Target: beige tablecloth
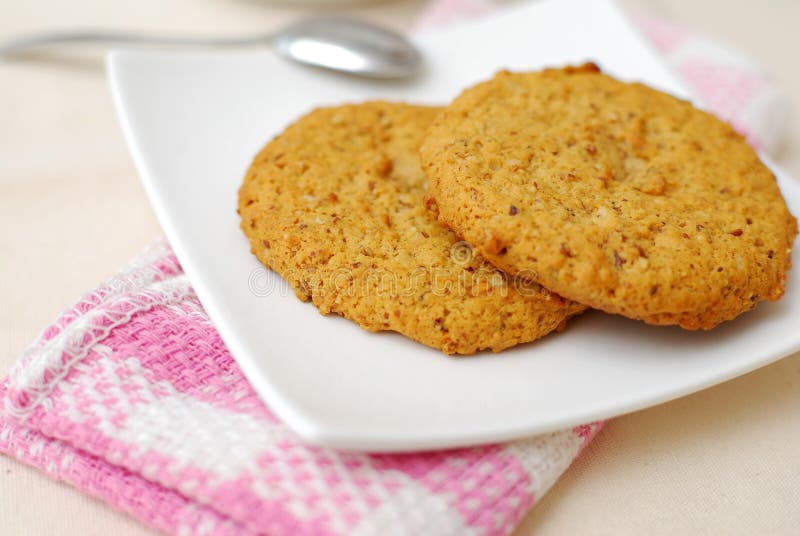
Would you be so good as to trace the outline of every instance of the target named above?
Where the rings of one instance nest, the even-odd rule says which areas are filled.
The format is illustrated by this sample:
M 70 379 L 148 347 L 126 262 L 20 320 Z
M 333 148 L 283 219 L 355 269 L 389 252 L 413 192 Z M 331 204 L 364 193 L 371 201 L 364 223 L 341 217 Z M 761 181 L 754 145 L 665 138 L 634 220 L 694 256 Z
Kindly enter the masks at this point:
M 612 421 L 523 523 L 518 534 L 776 534 L 798 534 L 800 523 L 800 362 L 799 353 L 773 365 L 704 392 Z M 37 333 L 66 304 L 110 274 L 161 233 L 137 179 L 114 116 L 98 53 L 64 56 L 59 60 L 0 65 L 0 318 L 0 370 L 4 370 Z M 68 2 L 35 1 L 7 3 L 0 18 L 0 35 L 63 25 L 86 25 L 218 33 L 267 30 L 297 15 L 302 9 L 251 0 L 141 0 L 137 2 L 78 0 Z M 792 115 L 786 144 L 778 159 L 793 175 L 800 178 L 800 74 L 796 60 L 796 23 L 800 18 L 800 2 L 793 0 L 739 3 L 722 0 L 623 0 L 624 7 L 669 17 L 735 44 L 761 62 L 792 101 Z M 135 521 L 8 458 L 0 456 L 0 534 L 120 535 L 151 534 Z M 372 4 L 345 10 L 402 29 L 408 28 L 425 3 L 416 0 Z

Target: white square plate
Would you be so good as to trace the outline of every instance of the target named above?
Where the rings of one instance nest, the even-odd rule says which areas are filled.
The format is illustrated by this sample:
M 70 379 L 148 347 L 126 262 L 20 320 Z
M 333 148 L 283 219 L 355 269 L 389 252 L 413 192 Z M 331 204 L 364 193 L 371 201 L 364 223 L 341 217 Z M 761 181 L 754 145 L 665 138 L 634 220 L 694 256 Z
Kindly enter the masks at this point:
M 395 334 L 370 334 L 341 317 L 322 317 L 312 305 L 301 303 L 275 275 L 260 268 L 240 230 L 236 207 L 238 186 L 255 152 L 290 122 L 313 107 L 376 98 L 445 104 L 465 87 L 490 76 L 500 68 L 530 69 L 594 59 L 607 71 L 624 79 L 637 79 L 679 95 L 686 94 L 616 8 L 604 0 L 544 0 L 497 16 L 416 38 L 428 61 L 424 75 L 403 83 L 361 80 L 289 64 L 266 50 L 216 53 L 114 52 L 109 59 L 109 74 L 123 128 L 149 197 L 165 231 L 205 307 L 246 376 L 271 409 L 309 443 L 343 448 L 373 450 L 413 450 L 491 442 L 563 428 L 636 410 L 696 391 L 760 367 L 800 349 L 800 269 L 792 271 L 786 296 L 707 333 L 659 327 L 593 312 L 573 320 L 566 332 L 495 355 L 455 360 Z M 793 212 L 800 215 L 800 187 L 776 169 Z

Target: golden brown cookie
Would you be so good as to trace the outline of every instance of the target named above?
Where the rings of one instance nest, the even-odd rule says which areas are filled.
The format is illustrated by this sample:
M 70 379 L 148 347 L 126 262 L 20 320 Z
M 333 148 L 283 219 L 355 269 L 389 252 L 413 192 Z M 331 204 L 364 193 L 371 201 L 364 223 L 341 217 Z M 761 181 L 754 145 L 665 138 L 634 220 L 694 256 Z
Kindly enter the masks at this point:
M 434 122 L 421 149 L 423 167 L 429 179 L 429 193 L 438 203 L 439 219 L 476 248 L 478 252 L 507 273 L 527 276 L 562 296 L 599 309 L 656 324 L 678 324 L 687 329 L 708 329 L 754 307 L 760 300 L 776 300 L 783 294 L 798 224 L 788 210 L 770 170 L 761 163 L 755 151 L 728 124 L 673 97 L 640 84 L 622 83 L 589 66 L 524 73 L 502 72 L 490 80 L 464 91 Z
M 472 249 L 436 221 L 423 204 L 425 178 L 420 167 L 418 153 L 425 131 L 440 109 L 380 102 L 315 110 L 286 129 L 257 155 L 238 194 L 242 228 L 260 261 L 286 278 L 303 301 L 310 299 L 323 314 L 338 313 L 372 331 L 393 330 L 450 354 L 470 354 L 485 348 L 496 351 L 539 338 L 563 325 L 568 317 L 585 309 L 577 304 L 568 302 L 534 284 L 509 281 L 503 273 L 471 253 Z

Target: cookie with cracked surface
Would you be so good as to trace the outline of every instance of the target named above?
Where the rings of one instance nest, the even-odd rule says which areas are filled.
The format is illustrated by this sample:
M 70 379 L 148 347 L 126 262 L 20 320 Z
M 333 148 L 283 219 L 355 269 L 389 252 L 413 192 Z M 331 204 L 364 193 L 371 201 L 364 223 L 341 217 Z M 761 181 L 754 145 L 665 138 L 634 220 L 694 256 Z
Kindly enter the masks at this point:
M 755 151 L 728 124 L 682 100 L 638 83 L 624 83 L 601 73 L 592 63 L 583 66 L 523 73 L 499 72 L 494 78 L 464 91 L 436 118 L 421 148 L 422 163 L 429 180 L 429 193 L 438 203 L 439 219 L 476 248 L 489 261 L 510 274 L 523 274 L 562 296 L 599 309 L 656 324 L 677 324 L 688 329 L 709 329 L 748 310 L 763 300 L 777 300 L 783 293 L 798 223 L 788 210 L 772 172 L 760 161 Z
M 239 209 L 242 229 L 250 241 L 252 251 L 263 264 L 284 276 L 302 300 L 310 300 L 323 314 L 338 313 L 371 331 L 392 330 L 450 354 L 470 354 L 483 349 L 500 350 L 541 337 L 562 326 L 567 318 L 585 309 L 529 282 L 513 280 L 472 253 L 472 249 L 439 223 L 423 204 L 425 181 L 418 154 L 425 131 L 440 109 L 402 104 L 373 102 L 315 110 L 287 128 L 256 156 L 239 191 Z

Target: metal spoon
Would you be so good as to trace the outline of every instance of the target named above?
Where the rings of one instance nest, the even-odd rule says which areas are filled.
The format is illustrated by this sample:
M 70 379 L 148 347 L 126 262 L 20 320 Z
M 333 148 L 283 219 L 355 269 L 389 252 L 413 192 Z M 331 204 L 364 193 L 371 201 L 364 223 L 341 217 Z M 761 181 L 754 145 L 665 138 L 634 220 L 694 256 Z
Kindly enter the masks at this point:
M 399 78 L 413 75 L 420 68 L 421 56 L 417 49 L 402 35 L 368 23 L 352 19 L 328 16 L 317 16 L 302 19 L 272 34 L 225 38 L 202 38 L 165 36 L 88 30 L 44 33 L 26 36 L 0 43 L 0 57 L 20 56 L 40 47 L 60 44 L 85 43 L 220 47 L 273 46 L 280 55 L 296 62 L 361 76 L 380 78 Z

